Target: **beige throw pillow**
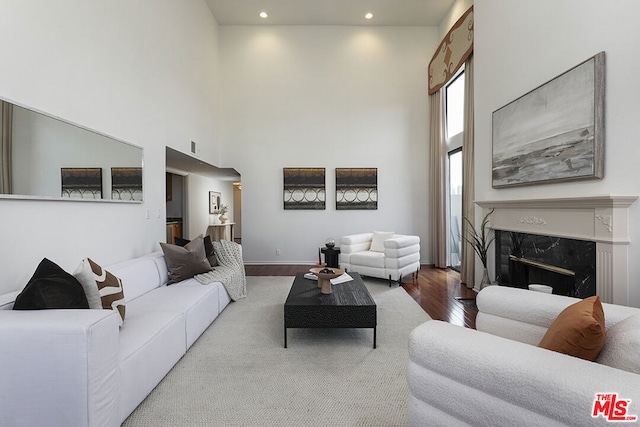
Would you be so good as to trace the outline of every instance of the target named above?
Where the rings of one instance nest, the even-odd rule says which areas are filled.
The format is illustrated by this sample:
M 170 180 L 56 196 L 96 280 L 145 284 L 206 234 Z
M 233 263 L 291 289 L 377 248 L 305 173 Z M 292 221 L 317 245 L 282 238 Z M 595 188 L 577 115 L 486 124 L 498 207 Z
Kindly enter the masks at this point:
M 93 273 L 101 300 L 103 309 L 112 309 L 118 312 L 120 316 L 120 323 L 121 327 L 125 318 L 125 299 L 121 280 L 87 257 L 87 260 Z
M 90 309 L 103 309 L 102 303 L 95 277 L 90 264 L 88 258 L 84 258 L 76 269 L 73 274 L 81 284 L 85 292 Z
M 385 248 L 384 247 L 384 241 L 393 237 L 394 232 L 386 232 L 374 231 L 370 248 L 370 251 L 380 252 L 384 252 Z

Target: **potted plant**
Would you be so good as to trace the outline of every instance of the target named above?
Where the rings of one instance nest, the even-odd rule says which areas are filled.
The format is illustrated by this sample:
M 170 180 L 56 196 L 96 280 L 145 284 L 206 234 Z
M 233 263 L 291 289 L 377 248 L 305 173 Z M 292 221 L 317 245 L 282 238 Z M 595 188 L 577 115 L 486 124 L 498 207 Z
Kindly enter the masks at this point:
M 481 223 L 479 231 L 474 227 L 472 222 L 466 217 L 463 218 L 469 226 L 466 237 L 464 236 L 465 241 L 471 244 L 475 252 L 479 257 L 484 267 L 483 276 L 480 286 L 480 290 L 491 284 L 488 273 L 487 264 L 488 251 L 491 244 L 495 239 L 495 235 L 489 236 L 490 229 L 488 229 L 489 217 L 494 211 L 493 209 L 485 215 Z
M 226 216 L 225 215 L 228 211 L 228 206 L 221 204 L 219 208 L 217 213 L 219 214 L 219 219 L 221 223 L 221 224 L 225 224 L 227 221 L 228 220 Z

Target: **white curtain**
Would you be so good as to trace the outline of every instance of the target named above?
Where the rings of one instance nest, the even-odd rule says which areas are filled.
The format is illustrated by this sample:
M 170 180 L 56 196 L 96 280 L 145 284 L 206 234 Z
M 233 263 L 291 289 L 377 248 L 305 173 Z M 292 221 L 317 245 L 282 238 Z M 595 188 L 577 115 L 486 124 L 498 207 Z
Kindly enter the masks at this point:
M 464 122 L 463 147 L 462 151 L 463 155 L 463 179 L 462 212 L 463 217 L 475 223 L 475 209 L 474 205 L 475 191 L 474 168 L 474 71 L 473 54 L 465 61 L 465 81 L 464 104 Z M 468 288 L 473 288 L 475 279 L 475 253 L 470 244 L 463 240 L 462 251 L 461 280 Z M 462 236 L 468 236 L 468 224 L 463 220 L 462 231 Z
M 446 180 L 446 169 L 447 149 L 445 127 L 445 88 L 441 88 L 430 95 L 430 139 L 431 143 L 430 158 L 430 209 L 431 255 L 435 267 L 442 268 L 447 268 L 447 223 L 446 200 L 447 195 Z
M 12 169 L 11 160 L 12 132 L 12 123 L 13 105 L 7 102 L 0 101 L 0 186 L 0 194 L 11 194 L 11 190 L 12 186 L 11 181 L 11 167 Z

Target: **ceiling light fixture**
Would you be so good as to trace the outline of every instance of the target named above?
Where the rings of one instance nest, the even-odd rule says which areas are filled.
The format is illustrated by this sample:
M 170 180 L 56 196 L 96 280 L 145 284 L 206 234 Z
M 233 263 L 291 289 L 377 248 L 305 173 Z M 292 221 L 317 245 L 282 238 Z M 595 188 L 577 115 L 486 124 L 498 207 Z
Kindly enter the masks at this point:
M 370 12 L 369 12 L 365 14 L 365 18 L 368 20 L 372 19 L 373 18 L 373 14 Z
M 260 12 L 259 16 L 264 19 L 265 19 L 269 16 L 267 12 L 263 11 L 261 12 Z

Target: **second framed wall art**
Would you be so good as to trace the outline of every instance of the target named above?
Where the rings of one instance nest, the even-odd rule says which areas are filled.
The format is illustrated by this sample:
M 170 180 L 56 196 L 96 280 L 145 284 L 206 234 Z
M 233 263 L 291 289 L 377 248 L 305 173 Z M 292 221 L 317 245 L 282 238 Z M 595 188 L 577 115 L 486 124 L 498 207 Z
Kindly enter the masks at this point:
M 377 210 L 378 195 L 377 186 L 377 168 L 336 168 L 336 210 Z

